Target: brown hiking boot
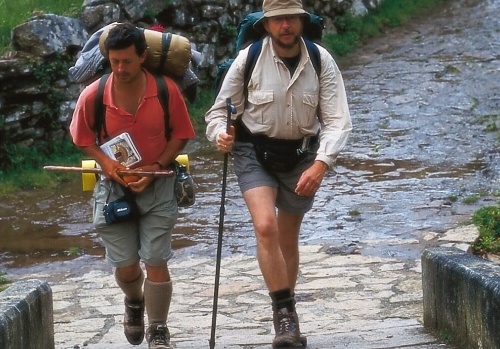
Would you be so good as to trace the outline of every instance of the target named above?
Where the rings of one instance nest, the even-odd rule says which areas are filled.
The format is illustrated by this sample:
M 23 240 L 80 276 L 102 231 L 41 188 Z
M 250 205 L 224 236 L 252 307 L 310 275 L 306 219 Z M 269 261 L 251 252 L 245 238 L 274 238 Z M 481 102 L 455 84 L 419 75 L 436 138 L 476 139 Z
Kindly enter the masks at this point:
M 125 297 L 125 304 L 124 327 L 124 333 L 129 343 L 134 345 L 138 345 L 142 343 L 144 338 L 144 301 L 137 303 L 129 302 Z
M 273 321 L 276 334 L 272 344 L 273 348 L 285 348 L 302 347 L 307 345 L 307 337 L 301 336 L 299 326 L 298 317 L 295 311 L 290 311 L 286 308 L 282 308 L 273 310 Z
M 170 343 L 170 334 L 168 329 L 165 324 L 160 324 L 156 323 L 149 326 L 146 334 L 146 338 L 148 343 L 148 349 L 173 349 Z

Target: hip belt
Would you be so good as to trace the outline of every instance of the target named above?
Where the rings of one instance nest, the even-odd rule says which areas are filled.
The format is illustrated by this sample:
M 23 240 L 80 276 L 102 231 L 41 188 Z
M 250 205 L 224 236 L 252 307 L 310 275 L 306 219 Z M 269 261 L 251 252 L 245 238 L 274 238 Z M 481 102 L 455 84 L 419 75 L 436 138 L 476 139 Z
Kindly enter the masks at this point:
M 270 137 L 266 135 L 262 134 L 252 134 L 240 119 L 234 123 L 236 131 L 235 132 L 235 140 L 241 142 L 261 143 L 282 148 L 288 147 L 292 149 L 296 149 L 304 152 L 317 143 L 319 139 L 319 135 L 310 136 L 306 136 L 300 139 L 295 140 L 281 139 Z

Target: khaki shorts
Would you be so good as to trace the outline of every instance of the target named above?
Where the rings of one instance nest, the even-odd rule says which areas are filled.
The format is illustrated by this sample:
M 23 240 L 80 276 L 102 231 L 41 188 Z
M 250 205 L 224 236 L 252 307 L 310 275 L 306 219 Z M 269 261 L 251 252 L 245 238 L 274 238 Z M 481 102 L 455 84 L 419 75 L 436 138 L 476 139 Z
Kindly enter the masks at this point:
M 106 224 L 102 210 L 111 187 L 112 191 L 108 201 L 112 201 L 122 196 L 123 191 L 120 185 L 109 181 L 99 180 L 94 191 L 94 226 L 101 238 L 106 251 L 106 258 L 113 267 L 125 267 L 133 264 L 140 260 L 149 265 L 157 266 L 165 264 L 173 255 L 171 245 L 172 231 L 178 215 L 178 210 L 173 188 L 175 177 L 160 177 L 155 180 L 145 191 L 136 196 L 136 201 L 141 217 L 120 223 Z
M 308 152 L 305 158 L 290 172 L 270 172 L 263 168 L 257 159 L 253 145 L 249 142 L 236 142 L 233 149 L 234 163 L 234 169 L 242 193 L 250 189 L 263 186 L 277 188 L 278 190 L 276 202 L 276 207 L 281 210 L 294 214 L 304 214 L 312 208 L 315 197 L 309 197 L 299 196 L 294 193 L 296 185 L 301 175 L 306 169 L 312 165 L 316 156 L 314 151 Z

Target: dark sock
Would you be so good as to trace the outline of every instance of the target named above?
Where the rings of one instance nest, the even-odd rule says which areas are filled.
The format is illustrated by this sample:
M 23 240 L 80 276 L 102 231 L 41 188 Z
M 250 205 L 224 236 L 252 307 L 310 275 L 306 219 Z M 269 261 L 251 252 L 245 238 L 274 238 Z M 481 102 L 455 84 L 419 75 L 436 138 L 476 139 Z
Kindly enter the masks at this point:
M 295 300 L 291 292 L 290 288 L 286 288 L 286 289 L 279 290 L 271 292 L 269 294 L 272 300 L 272 303 L 273 309 L 278 309 L 287 308 L 289 312 L 290 311 L 294 311 L 295 309 Z

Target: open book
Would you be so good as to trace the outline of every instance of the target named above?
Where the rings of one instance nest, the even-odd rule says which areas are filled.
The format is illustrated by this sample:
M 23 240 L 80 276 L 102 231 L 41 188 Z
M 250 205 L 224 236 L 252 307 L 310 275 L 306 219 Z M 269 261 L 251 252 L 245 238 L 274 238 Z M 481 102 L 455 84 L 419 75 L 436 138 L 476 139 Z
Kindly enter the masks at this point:
M 129 134 L 125 132 L 113 138 L 101 145 L 101 149 L 110 157 L 116 160 L 125 166 L 129 167 L 137 163 L 142 159 L 134 144 Z

